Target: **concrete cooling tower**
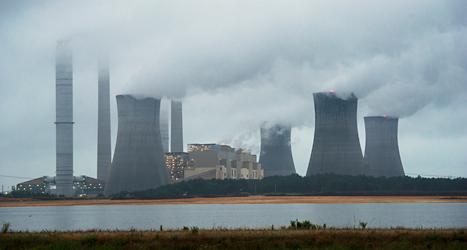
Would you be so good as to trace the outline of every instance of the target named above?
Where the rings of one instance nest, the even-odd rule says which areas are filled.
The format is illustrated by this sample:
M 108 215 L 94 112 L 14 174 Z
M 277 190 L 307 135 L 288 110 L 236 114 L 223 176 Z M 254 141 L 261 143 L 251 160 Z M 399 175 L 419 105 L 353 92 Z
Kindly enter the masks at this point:
M 284 126 L 276 125 L 270 128 L 263 126 L 260 128 L 261 136 L 261 147 L 260 160 L 261 166 L 264 171 L 264 177 L 277 175 L 282 176 L 287 176 L 296 172 L 291 150 L 291 126 Z
M 161 140 L 159 115 L 160 109 L 160 100 L 151 98 L 137 99 L 129 95 L 117 95 L 118 123 L 118 131 L 117 138 L 112 165 L 111 164 L 110 176 L 106 186 L 105 193 L 106 196 L 123 191 L 129 192 L 154 188 L 162 185 L 171 184 L 171 179 L 166 164 Z
M 56 194 L 69 197 L 74 195 L 73 188 L 73 102 L 73 78 L 72 55 L 71 45 L 69 43 L 62 41 L 57 41 L 56 50 L 56 136 Z
M 383 176 L 387 177 L 400 176 L 405 176 L 399 152 L 397 135 L 398 125 L 398 118 L 395 118 L 383 116 L 371 116 L 369 117 L 364 117 L 365 124 L 366 138 L 365 154 L 364 159 L 365 165 L 368 169 L 370 176 L 378 177 Z
M 357 114 L 357 99 L 353 93 L 345 99 L 340 98 L 333 92 L 313 93 L 315 109 L 315 129 L 313 147 L 307 172 L 307 176 L 318 174 L 330 173 L 346 175 L 360 175 L 364 174 L 364 167 L 363 158 L 358 135 L 356 114 Z

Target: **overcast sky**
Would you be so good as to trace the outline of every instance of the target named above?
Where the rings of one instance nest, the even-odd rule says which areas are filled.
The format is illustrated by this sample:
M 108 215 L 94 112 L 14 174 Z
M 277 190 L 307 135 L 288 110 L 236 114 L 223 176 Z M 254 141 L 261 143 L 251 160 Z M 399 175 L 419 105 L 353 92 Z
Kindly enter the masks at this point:
M 110 53 L 112 144 L 113 151 L 117 132 L 117 110 L 114 96 L 118 94 L 138 94 L 182 100 L 185 150 L 187 143 L 222 143 L 237 147 L 249 148 L 253 153 L 259 153 L 259 124 L 274 121 L 292 124 L 292 149 L 297 173 L 305 175 L 311 151 L 314 129 L 314 109 L 312 93 L 333 90 L 339 93 L 354 93 L 358 98 L 358 127 L 362 151 L 365 146 L 363 117 L 369 115 L 387 115 L 399 117 L 399 147 L 405 172 L 411 174 L 467 177 L 467 14 L 467 0 L 434 1 L 420 0 L 386 1 L 107 1 L 24 1 L 0 0 L 0 176 L 0 185 L 10 186 L 25 180 L 3 176 L 36 177 L 55 174 L 55 42 L 60 39 L 71 41 L 73 50 L 74 132 L 74 174 L 96 176 L 97 152 L 97 56 L 102 50 Z

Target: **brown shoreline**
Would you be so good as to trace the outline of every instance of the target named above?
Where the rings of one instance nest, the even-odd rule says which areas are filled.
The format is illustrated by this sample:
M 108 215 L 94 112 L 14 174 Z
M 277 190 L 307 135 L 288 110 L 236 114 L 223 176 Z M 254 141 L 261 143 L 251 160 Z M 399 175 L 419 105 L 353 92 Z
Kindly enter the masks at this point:
M 0 199 L 0 207 L 23 207 L 46 206 L 80 206 L 103 205 L 165 205 L 172 204 L 176 205 L 187 204 L 294 204 L 313 203 L 317 204 L 322 203 L 467 203 L 467 196 L 461 196 L 454 197 L 448 196 L 267 196 L 257 195 L 259 196 L 235 197 L 198 198 L 169 199 L 139 200 L 137 199 L 120 200 L 98 199 L 82 199 L 60 200 L 44 200 L 22 199 Z

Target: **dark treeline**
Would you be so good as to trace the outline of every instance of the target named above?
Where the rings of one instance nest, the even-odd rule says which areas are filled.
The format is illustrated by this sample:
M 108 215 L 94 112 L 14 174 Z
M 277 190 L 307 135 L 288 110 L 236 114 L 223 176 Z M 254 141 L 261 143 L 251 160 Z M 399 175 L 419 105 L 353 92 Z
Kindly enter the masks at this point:
M 169 196 L 176 195 L 217 196 L 247 193 L 254 194 L 309 194 L 318 195 L 335 194 L 352 195 L 352 193 L 360 195 L 421 195 L 425 194 L 430 195 L 449 195 L 458 191 L 462 191 L 462 193 L 467 193 L 467 178 L 448 179 L 444 178 L 398 177 L 385 178 L 385 177 L 354 176 L 330 174 L 318 175 L 304 177 L 295 174 L 287 176 L 276 176 L 263 178 L 262 180 L 237 180 L 225 179 L 227 180 L 213 179 L 208 180 L 200 179 L 196 179 L 163 186 L 157 188 L 144 191 L 133 192 L 129 195 L 140 196 Z M 129 192 L 121 192 L 116 196 L 126 196 Z
M 14 190 L 9 193 L 5 195 L 2 194 L 3 197 L 20 198 L 36 198 L 40 197 L 49 198 L 57 197 L 56 195 L 45 193 L 38 192 L 34 192 L 18 190 Z

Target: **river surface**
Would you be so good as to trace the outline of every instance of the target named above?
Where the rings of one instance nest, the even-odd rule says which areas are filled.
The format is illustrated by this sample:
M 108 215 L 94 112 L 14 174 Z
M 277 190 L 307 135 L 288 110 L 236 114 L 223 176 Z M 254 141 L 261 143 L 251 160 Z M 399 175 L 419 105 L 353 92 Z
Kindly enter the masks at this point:
M 121 205 L 99 206 L 68 206 L 46 207 L 0 207 L 0 222 L 10 222 L 12 230 L 27 230 L 31 231 L 54 230 L 119 229 L 123 230 L 136 229 L 154 229 L 159 230 L 161 224 L 164 229 L 170 228 L 175 229 L 183 226 L 205 228 L 221 227 L 230 228 L 246 227 L 251 228 L 264 228 L 273 226 L 290 225 L 290 220 L 308 220 L 315 224 L 340 227 L 358 227 L 360 221 L 368 223 L 367 227 L 374 228 L 406 227 L 415 228 L 438 228 L 467 227 L 467 203 L 359 203 L 355 204 L 207 204 L 185 205 Z

